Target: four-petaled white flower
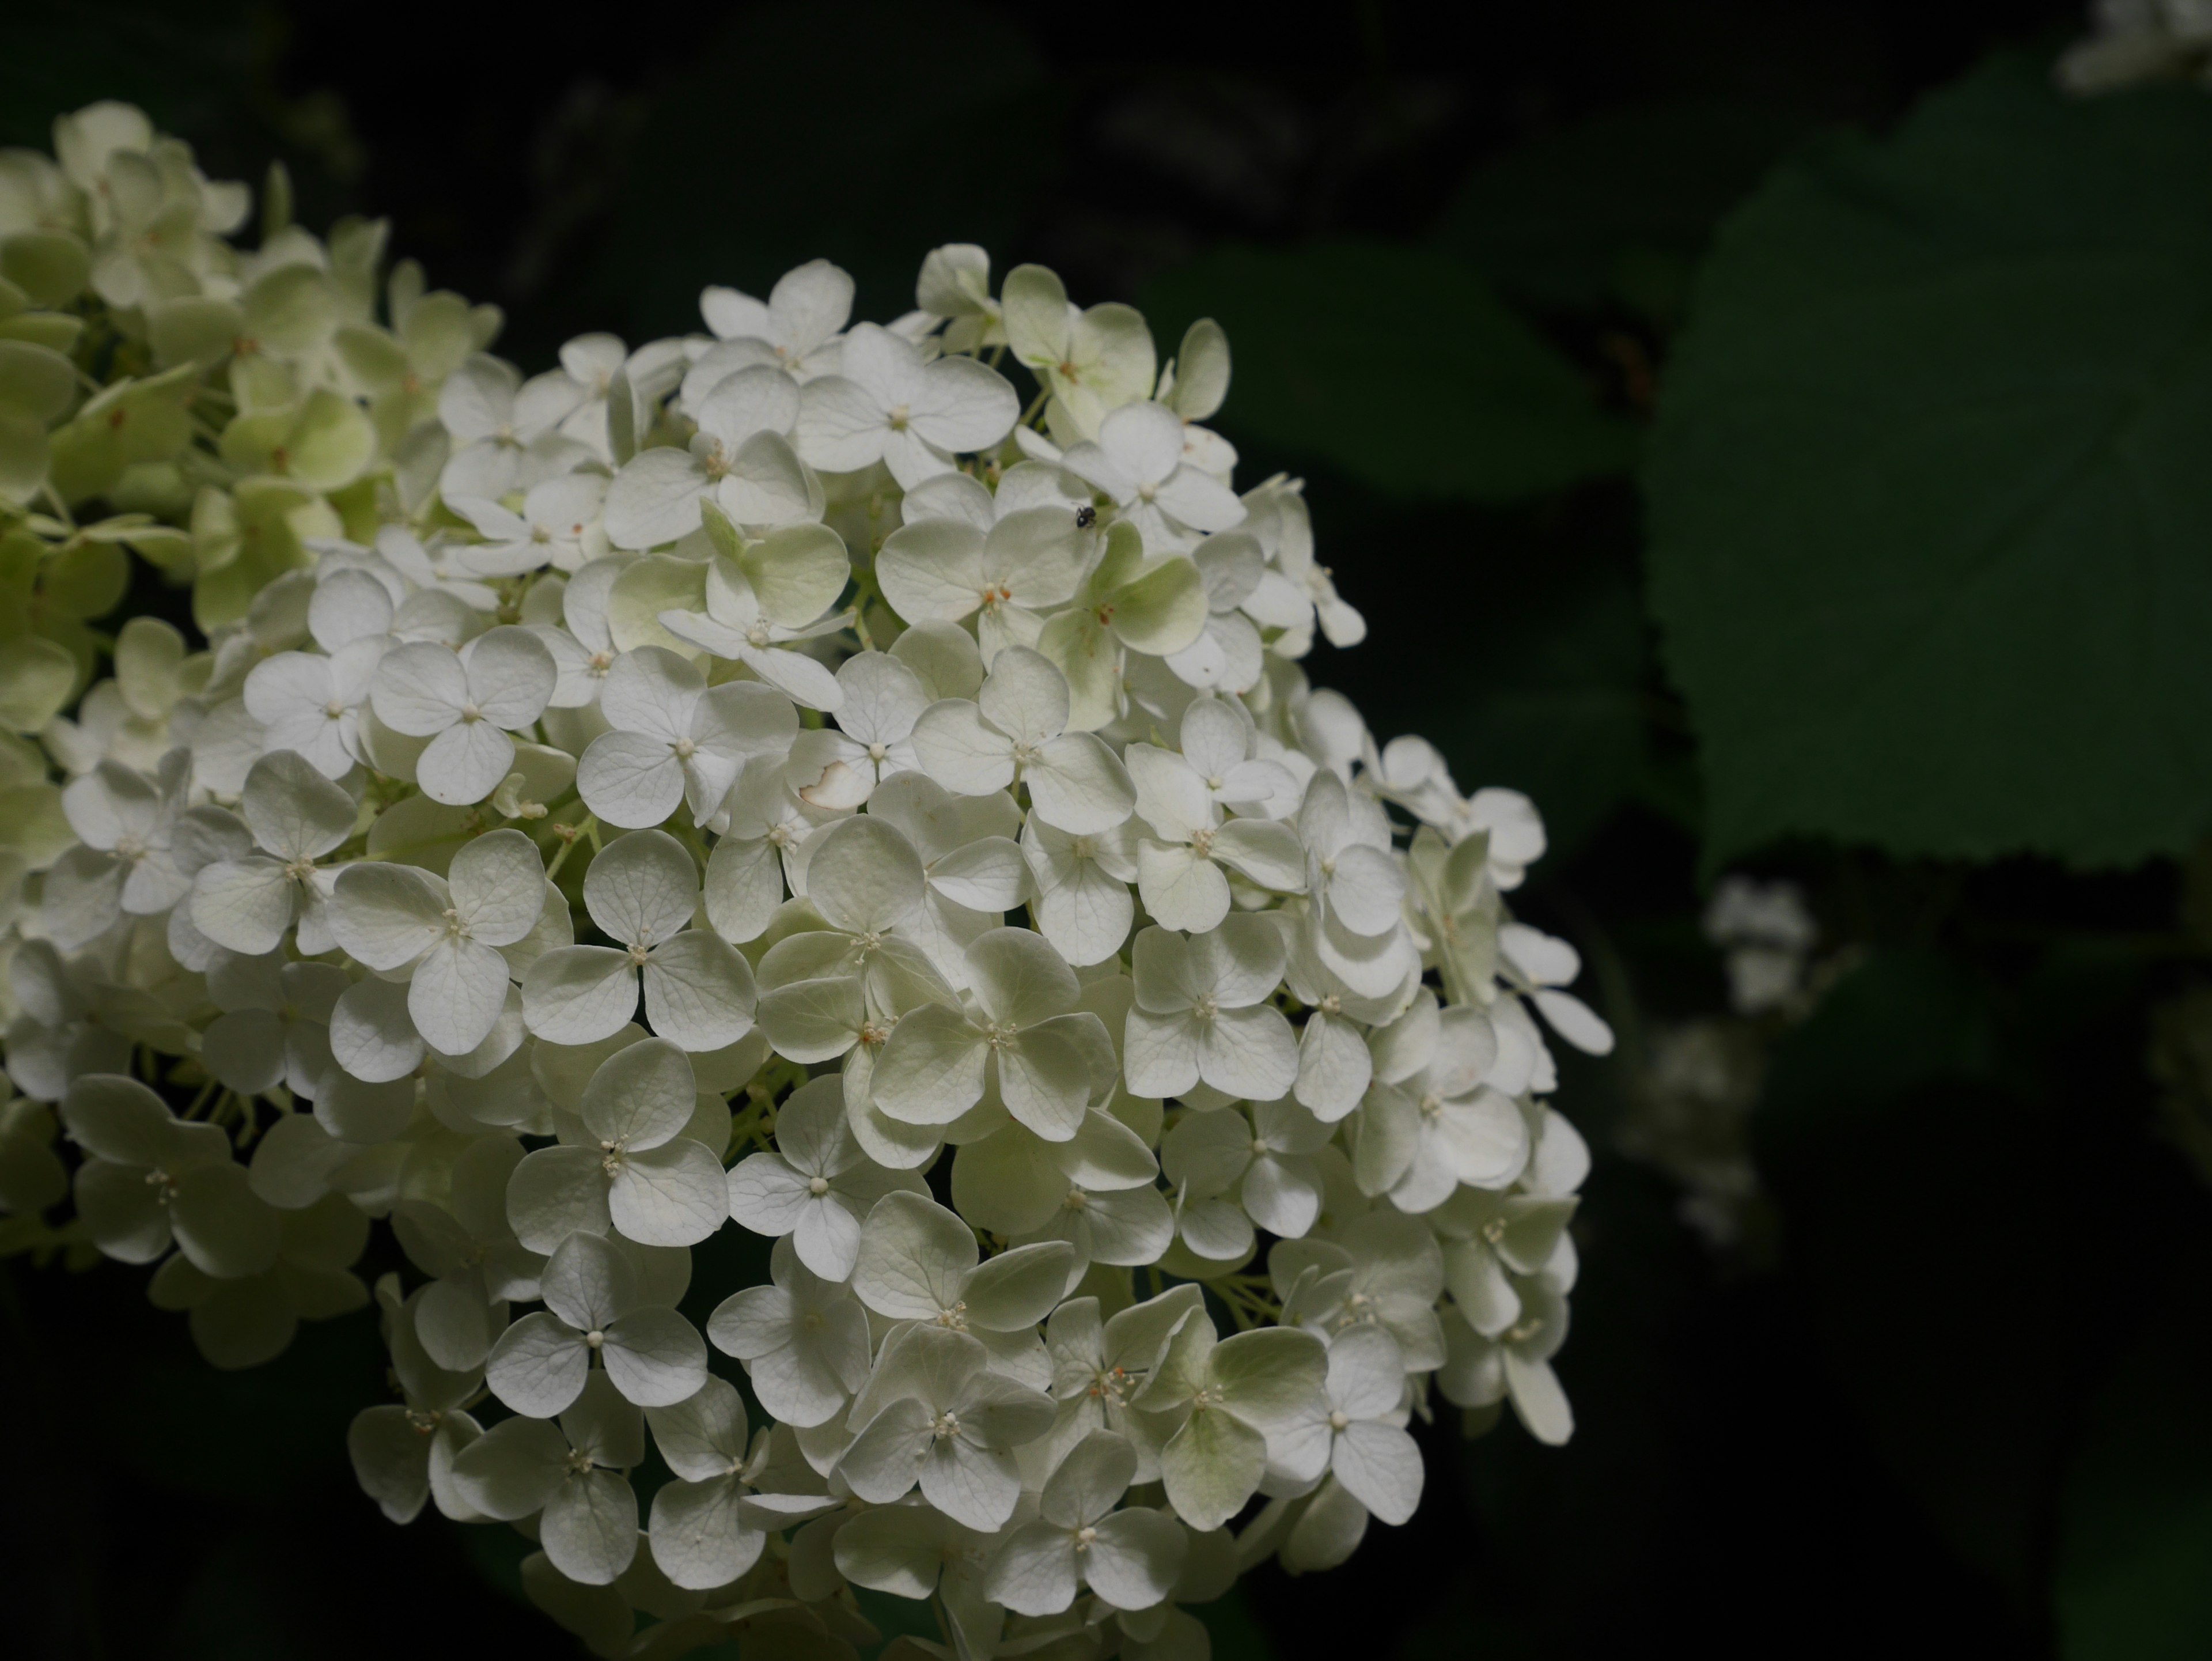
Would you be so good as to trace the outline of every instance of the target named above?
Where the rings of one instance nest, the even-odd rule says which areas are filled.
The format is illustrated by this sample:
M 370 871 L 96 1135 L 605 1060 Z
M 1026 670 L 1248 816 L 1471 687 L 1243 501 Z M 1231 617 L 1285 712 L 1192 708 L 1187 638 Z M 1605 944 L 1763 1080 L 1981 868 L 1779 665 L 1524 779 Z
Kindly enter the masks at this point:
M 714 931 L 688 927 L 701 903 L 697 863 L 679 841 L 662 830 L 641 830 L 617 838 L 591 863 L 584 882 L 584 904 L 593 922 L 618 946 L 557 946 L 535 960 L 523 983 L 523 1017 L 532 1031 L 551 1043 L 583 1045 L 611 1037 L 635 1013 L 641 983 L 647 1018 L 657 1034 L 695 1052 L 720 1050 L 744 1037 L 752 1026 L 756 989 L 750 967 L 738 952 Z
M 520 626 L 503 626 L 469 641 L 458 654 L 428 642 L 398 646 L 385 655 L 377 666 L 370 697 L 377 718 L 397 733 L 430 740 L 416 762 L 416 774 L 425 794 L 443 804 L 465 806 L 483 800 L 513 769 L 516 750 L 511 733 L 527 729 L 544 714 L 554 693 L 558 674 L 551 655 L 538 636 Z
M 696 1330 L 671 1307 L 642 1303 L 634 1273 L 615 1244 L 580 1231 L 571 1234 L 551 1253 L 539 1280 L 545 1310 L 522 1317 L 502 1333 L 484 1362 L 486 1383 L 507 1407 L 533 1418 L 550 1418 L 567 1410 L 583 1392 L 596 1360 L 623 1398 L 645 1408 L 665 1408 L 690 1398 L 708 1381 L 706 1348 Z
M 989 450 L 1006 437 L 1019 413 L 1019 399 L 1002 376 L 974 358 L 941 357 L 926 361 L 914 344 L 877 326 L 861 324 L 842 340 L 837 373 L 810 379 L 803 387 L 796 438 L 800 454 L 814 465 L 838 472 L 855 472 L 882 461 L 902 489 L 951 469 L 953 455 Z
M 1173 1518 L 1146 1507 L 1115 1509 L 1137 1470 L 1137 1454 L 1127 1440 L 1110 1431 L 1098 1429 L 1069 1451 L 1043 1486 L 1037 1519 L 1014 1530 L 995 1558 L 988 1584 L 990 1595 L 1018 1615 L 1037 1616 L 1057 1615 L 1073 1603 L 1079 1588 L 1086 1585 L 1108 1607 L 1132 1610 L 1152 1608 L 1167 1595 L 1182 1566 L 1188 1536 Z
M 517 1165 L 508 1187 L 508 1209 L 518 1237 L 527 1248 L 551 1252 L 573 1232 L 605 1234 L 610 1226 L 641 1245 L 688 1246 L 707 1238 L 727 1219 L 727 1196 L 721 1162 L 707 1146 L 683 1135 L 696 1109 L 693 1068 L 684 1053 L 662 1037 L 633 1043 L 600 1064 L 582 1097 L 575 1141 L 535 1150 Z
M 728 1171 L 730 1215 L 746 1228 L 774 1238 L 790 1237 L 801 1264 L 825 1281 L 843 1281 L 852 1275 L 859 1250 L 862 1221 L 876 1202 L 894 1189 L 924 1193 L 924 1183 L 910 1172 L 888 1171 L 866 1158 L 848 1128 L 842 1079 L 833 1076 L 814 1080 L 794 1092 L 778 1110 L 775 1129 L 776 1151 L 753 1153 Z
M 534 844 L 519 830 L 490 832 L 468 843 L 453 857 L 447 879 L 394 862 L 362 861 L 339 873 L 330 905 L 331 930 L 340 946 L 366 967 L 387 977 L 406 970 L 408 1015 L 428 1043 L 446 1055 L 465 1055 L 484 1040 L 505 1008 L 512 970 L 498 948 L 514 945 L 531 933 L 545 906 L 544 865 Z

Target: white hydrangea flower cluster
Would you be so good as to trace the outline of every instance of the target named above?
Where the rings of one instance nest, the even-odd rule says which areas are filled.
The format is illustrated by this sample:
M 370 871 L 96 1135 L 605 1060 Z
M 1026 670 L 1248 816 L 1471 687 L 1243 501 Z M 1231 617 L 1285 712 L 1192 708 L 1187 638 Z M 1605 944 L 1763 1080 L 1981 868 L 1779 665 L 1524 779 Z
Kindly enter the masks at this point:
M 1321 1568 L 1416 1508 L 1423 1465 L 1405 1426 L 1437 1396 L 1563 1441 L 1571 1418 L 1549 1361 L 1565 1337 L 1583 1143 L 1557 1111 L 1545 1031 L 1601 1052 L 1611 1035 L 1570 992 L 1577 955 L 1505 908 L 1544 835 L 1524 797 L 1461 791 L 1421 739 L 1376 745 L 1354 709 L 1298 669 L 1316 635 L 1349 646 L 1365 629 L 1319 563 L 1297 480 L 1234 489 L 1232 447 L 1206 427 L 1231 381 L 1225 337 L 1201 321 L 1164 368 L 1137 311 L 1072 305 L 1054 275 L 955 245 L 929 254 L 911 312 L 886 326 L 851 322 L 852 280 L 817 260 L 756 297 L 707 289 L 702 333 L 641 345 L 586 335 L 532 378 L 486 353 L 499 317 L 381 264 L 383 227 L 348 223 L 325 242 L 270 214 L 254 252 L 225 240 L 247 208 L 129 108 L 98 105 L 57 125 L 57 155 L 0 155 L 0 481 L 10 585 L 0 668 L 9 1015 L 0 1177 L 9 1244 L 156 1264 L 151 1288 L 219 1366 L 268 1359 L 302 1320 L 361 1306 L 371 1220 L 386 1220 L 407 1266 L 375 1284 L 397 1398 L 354 1422 L 355 1468 L 389 1516 L 507 1521 L 533 1536 L 532 1595 L 601 1653 L 677 1654 L 747 1624 L 749 1656 L 865 1640 L 849 1585 L 937 1602 L 948 1654 L 1203 1655 L 1205 1629 L 1186 1612 L 1264 1556 Z M 185 583 L 207 649 L 143 617 L 106 642 L 89 627 L 121 594 L 128 547 Z M 696 1248 L 728 1226 L 770 1239 L 769 1284 L 731 1287 L 700 1331 L 683 1312 Z M 669 1475 L 641 1503 L 647 1434 Z M 100 653 L 114 666 L 64 718 Z

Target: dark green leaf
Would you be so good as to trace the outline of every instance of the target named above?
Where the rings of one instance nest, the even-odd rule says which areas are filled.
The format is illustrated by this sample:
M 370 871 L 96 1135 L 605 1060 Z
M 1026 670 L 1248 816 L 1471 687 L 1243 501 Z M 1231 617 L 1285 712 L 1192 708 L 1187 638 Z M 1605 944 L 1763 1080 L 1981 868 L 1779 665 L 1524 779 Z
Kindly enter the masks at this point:
M 2184 847 L 2212 820 L 2212 100 L 2194 89 L 2164 88 L 2076 102 L 2053 94 L 2038 64 L 2007 61 L 1929 101 L 1891 141 L 1838 140 L 1784 167 L 1723 231 L 1664 388 L 1650 466 L 1654 605 L 1705 751 L 1712 864 L 1791 831 L 1868 842 L 1901 854 L 1972 858 L 2039 850 L 2086 866 L 2123 864 Z
M 2207 1341 L 2200 1315 L 2171 1318 L 2123 1362 L 2092 1408 L 2069 1487 L 2053 1596 L 2064 1661 L 2183 1661 L 2212 1650 L 2212 1414 L 2206 1413 Z
M 1188 320 L 1212 314 L 1229 332 L 1236 374 L 1221 423 L 1231 436 L 1333 464 L 1384 492 L 1406 496 L 1506 500 L 1544 492 L 1624 467 L 1632 453 L 1633 429 L 1599 407 L 1591 383 L 1498 300 L 1473 267 L 1440 252 L 1348 240 L 1285 251 L 1224 248 L 1152 283 L 1140 300 L 1164 354 L 1172 351 Z
M 1711 100 L 1674 101 L 1613 111 L 1533 139 L 1476 170 L 1448 209 L 1432 234 L 1435 245 L 1477 264 L 1508 294 L 1548 308 L 1594 310 L 1613 299 L 1626 299 L 1636 310 L 1664 312 L 1654 286 L 1684 280 L 1722 216 L 1752 190 L 1771 161 L 1802 132 L 1802 119 L 1759 106 Z

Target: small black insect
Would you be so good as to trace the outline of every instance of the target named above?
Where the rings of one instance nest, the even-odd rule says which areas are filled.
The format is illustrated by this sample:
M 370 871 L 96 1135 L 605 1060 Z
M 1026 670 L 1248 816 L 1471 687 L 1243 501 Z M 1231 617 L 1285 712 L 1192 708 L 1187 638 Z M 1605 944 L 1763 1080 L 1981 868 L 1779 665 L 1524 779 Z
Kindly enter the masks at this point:
M 1095 508 L 1086 505 L 1076 510 L 1076 525 L 1079 529 L 1090 529 L 1096 524 L 1097 514 Z

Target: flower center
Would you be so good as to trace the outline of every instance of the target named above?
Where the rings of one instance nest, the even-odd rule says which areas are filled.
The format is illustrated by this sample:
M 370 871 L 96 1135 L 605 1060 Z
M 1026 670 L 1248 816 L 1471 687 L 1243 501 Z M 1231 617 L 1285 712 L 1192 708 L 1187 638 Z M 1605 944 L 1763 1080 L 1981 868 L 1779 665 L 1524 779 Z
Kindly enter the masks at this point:
M 830 1185 L 827 1178 L 817 1175 L 809 1179 L 806 1185 L 808 1193 L 811 1196 L 817 1198 L 823 1196 L 830 1191 Z
M 932 1434 L 938 1440 L 947 1440 L 957 1435 L 960 1428 L 957 1416 L 948 1409 L 937 1416 L 931 1423 Z
M 679 760 L 689 760 L 696 751 L 697 746 L 695 741 L 688 736 L 677 739 L 672 747 L 673 752 Z
M 597 1328 L 586 1332 L 583 1335 L 583 1340 L 588 1348 L 596 1351 L 601 1348 L 605 1340 L 605 1333 Z
M 905 431 L 908 426 L 910 417 L 909 406 L 902 404 L 892 407 L 888 412 L 890 427 L 896 431 Z
M 1332 1430 L 1340 1433 L 1346 1429 L 1350 1422 L 1349 1416 L 1340 1409 L 1330 1414 L 1328 1422 Z
M 1215 999 L 1211 994 L 1202 995 L 1194 1001 L 1190 1011 L 1194 1018 L 1200 1020 L 1212 1020 L 1219 1011 Z
M 956 1303 L 951 1309 L 940 1311 L 936 1319 L 939 1325 L 957 1330 L 966 1330 L 968 1325 L 965 1312 L 965 1305 L 963 1300 Z
M 460 719 L 463 723 L 474 723 L 483 720 L 483 713 L 477 706 L 471 703 L 464 705 L 460 712 Z
M 324 711 L 327 718 L 333 720 L 340 719 L 345 712 L 345 706 L 341 700 L 334 697 L 325 703 Z

